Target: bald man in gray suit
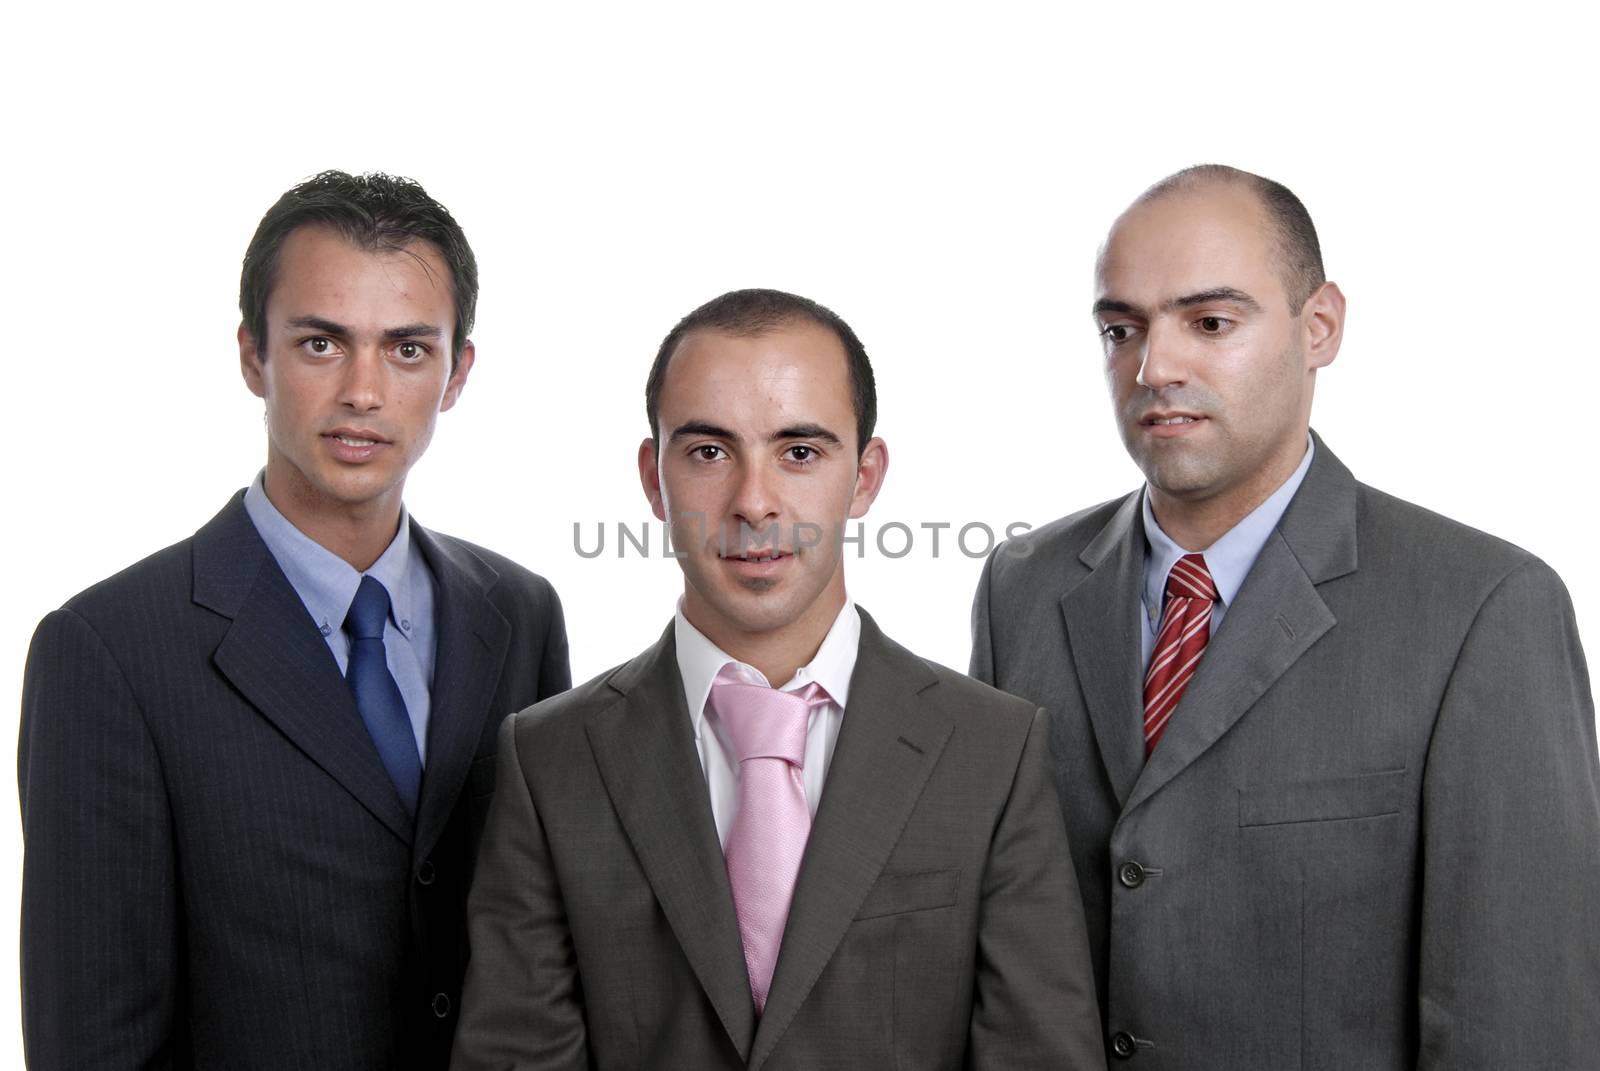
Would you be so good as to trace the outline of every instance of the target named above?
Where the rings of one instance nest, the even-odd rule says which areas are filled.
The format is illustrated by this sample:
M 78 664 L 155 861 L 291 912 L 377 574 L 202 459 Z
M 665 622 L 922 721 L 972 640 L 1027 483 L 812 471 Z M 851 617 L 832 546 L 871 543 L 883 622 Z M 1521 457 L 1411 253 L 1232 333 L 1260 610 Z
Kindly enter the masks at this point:
M 458 1071 L 629 1069 L 1085 1071 L 1105 1064 L 1080 904 L 1048 765 L 1044 712 L 900 648 L 849 595 L 844 580 L 843 526 L 869 509 L 887 472 L 888 448 L 873 432 L 876 397 L 868 355 L 847 323 L 817 302 L 775 290 L 738 290 L 691 312 L 663 341 L 646 389 L 651 435 L 639 445 L 639 478 L 657 518 L 670 521 L 685 593 L 658 644 L 555 702 L 524 709 L 502 727 L 497 787 L 468 907 L 473 953 L 452 1066 Z M 783 737 L 751 743 L 753 721 Z
M 1049 524 L 991 556 L 975 599 L 973 675 L 1050 710 L 1053 753 L 1113 1060 L 1157 1070 L 1600 1067 L 1600 798 L 1593 701 L 1569 599 L 1557 575 L 1529 553 L 1360 484 L 1308 426 L 1315 376 L 1339 351 L 1345 299 L 1324 274 L 1311 217 L 1287 188 L 1233 169 L 1202 166 L 1151 188 L 1115 224 L 1099 259 L 1095 311 L 1122 437 L 1148 479 L 1144 490 Z

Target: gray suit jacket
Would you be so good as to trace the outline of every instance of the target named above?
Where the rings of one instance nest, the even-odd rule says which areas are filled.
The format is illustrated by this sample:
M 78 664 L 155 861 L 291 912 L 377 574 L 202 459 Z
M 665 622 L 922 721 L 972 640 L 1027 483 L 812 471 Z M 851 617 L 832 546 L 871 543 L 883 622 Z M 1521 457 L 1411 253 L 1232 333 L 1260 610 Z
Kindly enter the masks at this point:
M 1113 1051 L 1145 1069 L 1600 1068 L 1600 797 L 1593 702 L 1569 600 L 1556 574 L 1524 551 L 1361 485 L 1320 441 L 1309 473 L 1227 613 L 1149 763 L 1142 756 L 1138 590 L 1145 551 L 1138 494 L 1062 519 L 996 551 L 987 566 L 975 601 L 973 674 L 1050 709 L 1052 748 Z
M 1103 1051 L 1075 883 L 1048 775 L 1043 717 L 1037 708 L 922 660 L 886 639 L 866 613 L 846 712 L 806 853 L 765 1013 L 755 1015 L 726 873 L 677 668 L 672 628 L 645 654 L 572 692 L 524 711 L 502 729 L 496 794 L 469 903 L 473 952 L 453 1068 L 561 1068 L 1086 1068 L 1103 1066 Z

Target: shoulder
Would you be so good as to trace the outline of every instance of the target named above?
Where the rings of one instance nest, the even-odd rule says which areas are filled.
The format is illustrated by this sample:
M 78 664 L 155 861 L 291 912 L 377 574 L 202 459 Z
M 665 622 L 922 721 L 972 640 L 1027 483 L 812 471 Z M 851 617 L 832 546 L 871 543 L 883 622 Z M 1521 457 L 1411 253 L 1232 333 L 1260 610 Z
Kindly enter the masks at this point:
M 503 611 L 521 611 L 529 609 L 544 614 L 559 610 L 559 598 L 548 580 L 501 554 L 461 538 L 430 530 L 424 530 L 433 547 L 457 570 L 482 588 L 489 599 Z M 435 577 L 442 584 L 449 582 L 450 571 L 434 567 Z
M 525 755 L 541 752 L 553 743 L 582 735 L 588 721 L 624 700 L 624 694 L 611 684 L 612 679 L 632 663 L 622 663 L 579 685 L 525 708 L 510 717 L 508 731 L 520 752 Z
M 1039 709 L 1031 702 L 989 686 L 967 675 L 926 659 L 921 660 L 936 676 L 941 701 L 953 707 L 960 719 L 980 723 L 987 730 L 1017 735 L 1018 742 L 1025 737 Z
M 1043 583 L 1059 594 L 1063 581 L 1087 570 L 1079 556 L 1103 532 L 1120 510 L 1128 504 L 1130 496 L 1123 496 L 1057 519 L 1003 543 L 991 555 L 987 568 L 991 584 L 1004 588 L 1030 588 Z
M 1425 583 L 1449 583 L 1484 597 L 1515 573 L 1561 583 L 1552 570 L 1531 553 L 1507 541 L 1359 482 L 1356 497 L 1360 568 L 1388 575 L 1415 577 Z
M 153 620 L 173 612 L 173 607 L 191 607 L 192 573 L 192 539 L 185 539 L 153 554 L 74 595 L 64 603 L 62 610 L 80 618 L 101 634 L 147 629 Z
M 901 685 L 915 691 L 917 701 L 939 710 L 969 742 L 963 746 L 1021 751 L 1038 710 L 1034 704 L 996 689 L 954 669 L 918 655 L 886 636 L 863 610 L 863 652 L 858 658 L 856 677 L 862 676 L 860 657 L 870 658 L 874 673 L 892 675 Z M 853 682 L 850 703 L 856 702 L 857 692 Z

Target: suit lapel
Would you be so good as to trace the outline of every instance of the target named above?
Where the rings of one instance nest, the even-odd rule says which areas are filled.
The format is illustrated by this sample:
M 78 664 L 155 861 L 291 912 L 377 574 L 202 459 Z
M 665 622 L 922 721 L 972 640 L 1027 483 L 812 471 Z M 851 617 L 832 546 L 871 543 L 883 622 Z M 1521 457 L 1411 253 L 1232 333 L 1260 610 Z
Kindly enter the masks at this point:
M 243 506 L 241 494 L 196 534 L 193 544 L 193 601 L 233 620 L 212 658 L 218 669 L 260 713 L 272 722 L 290 741 L 344 787 L 402 841 L 411 842 L 413 827 L 375 748 L 334 659 L 306 609 L 258 535 Z
M 1139 603 L 1146 547 L 1141 522 L 1140 493 L 1131 494 L 1079 557 L 1092 571 L 1060 599 L 1072 657 L 1106 772 L 1118 801 L 1125 805 L 1144 764 L 1140 660 Z
M 590 743 L 612 804 L 671 928 L 741 1059 L 748 1058 L 755 1029 L 755 1015 L 729 883 L 677 666 L 673 629 L 670 625 L 659 643 L 616 673 L 609 684 L 622 694 L 617 703 L 591 718 L 586 727 Z
M 1277 529 L 1271 534 L 1213 638 L 1159 743 L 1124 805 L 1124 813 L 1138 805 L 1193 763 L 1233 726 L 1318 639 L 1338 622 L 1317 590 L 1317 585 L 1353 571 L 1356 567 L 1355 479 L 1317 438 L 1313 463 Z
M 452 812 L 485 731 L 485 712 L 497 717 L 513 711 L 487 711 L 497 688 L 509 646 L 510 625 L 486 596 L 498 577 L 494 570 L 474 555 L 433 536 L 413 521 L 412 536 L 418 543 L 436 580 L 435 637 L 437 642 L 434 679 L 431 684 L 427 756 L 417 814 L 415 852 L 421 858 L 431 852 Z
M 861 610 L 861 635 L 849 698 L 814 826 L 809 838 L 768 1000 L 756 1034 L 748 1065 L 754 1070 L 765 1062 L 812 989 L 889 858 L 953 729 L 953 716 L 921 694 L 938 682 L 929 665 L 883 636 L 871 617 Z

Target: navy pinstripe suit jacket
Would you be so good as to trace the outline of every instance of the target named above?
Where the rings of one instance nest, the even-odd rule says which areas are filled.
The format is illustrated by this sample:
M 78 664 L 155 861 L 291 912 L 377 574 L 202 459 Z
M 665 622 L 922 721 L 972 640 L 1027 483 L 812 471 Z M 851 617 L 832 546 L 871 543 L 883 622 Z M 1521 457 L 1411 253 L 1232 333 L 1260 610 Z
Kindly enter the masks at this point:
M 412 527 L 437 582 L 438 652 L 421 800 L 414 820 L 399 800 L 322 637 L 236 497 L 192 537 L 85 591 L 45 618 L 34 637 L 26 669 L 18 762 L 25 849 L 21 954 L 25 1048 L 33 1068 L 442 1068 L 446 1065 L 467 954 L 463 905 L 494 780 L 495 729 L 506 714 L 569 687 L 567 647 L 560 605 L 547 581 L 486 550 Z

